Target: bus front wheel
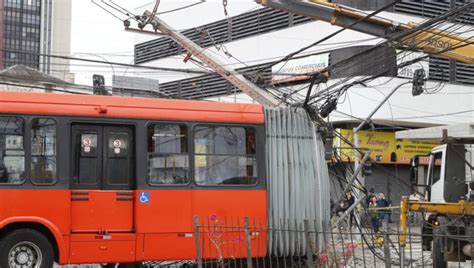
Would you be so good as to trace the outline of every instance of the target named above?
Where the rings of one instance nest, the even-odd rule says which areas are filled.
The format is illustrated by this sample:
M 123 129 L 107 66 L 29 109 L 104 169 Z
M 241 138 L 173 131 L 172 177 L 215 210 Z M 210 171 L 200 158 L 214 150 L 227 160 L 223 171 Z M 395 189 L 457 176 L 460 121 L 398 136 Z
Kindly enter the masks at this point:
M 6 235 L 0 242 L 0 267 L 4 267 L 47 268 L 53 267 L 54 257 L 53 248 L 50 242 L 44 235 L 37 231 L 32 229 L 18 229 Z

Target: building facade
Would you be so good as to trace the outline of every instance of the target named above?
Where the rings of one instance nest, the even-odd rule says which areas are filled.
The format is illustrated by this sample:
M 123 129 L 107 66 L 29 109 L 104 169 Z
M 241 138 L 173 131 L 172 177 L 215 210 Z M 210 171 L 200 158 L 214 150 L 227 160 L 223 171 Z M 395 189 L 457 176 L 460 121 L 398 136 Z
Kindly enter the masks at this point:
M 15 65 L 23 65 L 57 77 L 64 80 L 72 82 L 74 76 L 69 73 L 69 60 L 50 57 L 51 54 L 58 55 L 69 55 L 70 47 L 71 23 L 71 1 L 37 0 L 5 0 L 0 2 L 1 15 L 0 20 L 2 27 L 0 27 L 0 69 L 5 69 Z

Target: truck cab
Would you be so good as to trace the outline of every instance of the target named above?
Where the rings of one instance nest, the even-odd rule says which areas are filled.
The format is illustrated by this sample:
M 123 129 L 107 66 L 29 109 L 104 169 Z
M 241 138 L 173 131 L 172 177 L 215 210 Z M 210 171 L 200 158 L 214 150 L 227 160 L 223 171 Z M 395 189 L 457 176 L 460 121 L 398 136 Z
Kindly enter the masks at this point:
M 425 212 L 422 228 L 422 243 L 425 250 L 432 249 L 433 267 L 439 268 L 447 267 L 447 261 L 453 261 L 460 262 L 471 259 L 474 254 L 474 247 L 471 240 L 474 235 L 474 211 L 473 207 L 474 201 L 473 153 L 474 137 L 474 123 L 465 123 L 463 124 L 449 125 L 398 131 L 395 135 L 396 139 L 421 140 L 439 140 L 442 144 L 432 149 L 429 158 L 427 176 L 423 180 L 419 180 L 417 175 L 419 170 L 417 158 L 415 157 L 411 164 L 412 169 L 411 176 L 412 185 L 420 190 L 422 185 L 425 190 L 425 202 L 411 202 L 405 198 L 406 203 L 402 203 L 402 210 L 413 212 Z
M 461 143 L 459 140 L 455 142 L 448 142 L 432 149 L 429 160 L 427 175 L 425 179 L 425 200 L 432 203 L 457 203 L 462 200 L 469 202 L 473 200 L 474 192 L 469 185 L 474 185 L 472 182 L 472 155 L 471 144 Z M 422 241 L 424 250 L 432 250 L 433 262 L 434 267 L 446 267 L 448 261 L 463 261 L 471 258 L 472 253 L 470 241 L 466 237 L 472 237 L 472 221 L 461 220 L 460 215 L 449 215 L 445 213 L 437 212 L 425 213 L 424 220 L 422 226 Z M 463 234 L 466 238 L 462 238 L 459 234 Z M 411 166 L 417 168 L 415 164 Z
M 470 144 L 446 143 L 432 149 L 429 162 L 427 176 L 425 180 L 426 188 L 425 197 L 426 201 L 442 203 L 447 202 L 459 202 L 461 199 L 468 200 L 470 196 L 469 185 L 471 181 L 472 170 L 471 161 L 472 156 Z

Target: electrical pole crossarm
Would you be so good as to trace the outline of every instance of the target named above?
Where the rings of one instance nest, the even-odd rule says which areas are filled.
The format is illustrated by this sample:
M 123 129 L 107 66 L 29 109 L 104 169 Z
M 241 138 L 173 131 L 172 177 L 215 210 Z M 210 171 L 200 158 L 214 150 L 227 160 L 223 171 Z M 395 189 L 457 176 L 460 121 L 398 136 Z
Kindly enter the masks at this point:
M 151 23 L 154 28 L 173 39 L 191 54 L 209 67 L 233 85 L 241 90 L 257 102 L 263 105 L 272 107 L 281 106 L 280 102 L 275 98 L 265 91 L 228 66 L 212 55 L 206 50 L 202 48 L 191 40 L 170 26 L 160 19 L 155 16 L 150 23 Z M 147 18 L 153 14 L 147 10 L 144 14 Z

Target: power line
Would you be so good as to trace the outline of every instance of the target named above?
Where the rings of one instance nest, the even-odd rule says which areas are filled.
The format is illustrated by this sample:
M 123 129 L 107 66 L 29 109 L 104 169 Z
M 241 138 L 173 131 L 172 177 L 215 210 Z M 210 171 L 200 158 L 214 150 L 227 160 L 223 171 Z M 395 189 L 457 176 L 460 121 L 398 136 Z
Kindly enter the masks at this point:
M 425 111 L 423 110 L 419 110 L 402 106 L 394 104 L 390 105 L 398 109 L 400 109 L 412 111 L 416 113 L 422 112 L 425 113 L 430 113 L 430 112 Z M 361 97 L 374 102 L 378 102 L 378 100 L 373 99 L 363 94 L 360 94 L 354 91 L 353 93 Z M 350 115 L 339 110 L 335 110 L 336 113 L 342 114 L 358 120 L 361 120 L 361 118 L 356 117 L 352 115 Z M 437 120 L 433 119 L 431 120 L 437 121 L 441 123 L 455 123 L 457 122 L 441 120 L 435 119 Z M 432 117 L 436 117 L 438 114 L 431 113 L 429 116 Z M 404 119 L 402 118 L 392 118 L 393 120 L 400 119 Z M 400 112 L 399 110 L 399 113 L 409 114 L 410 113 Z M 413 116 L 414 119 L 417 116 Z
M 78 94 L 83 95 L 88 95 L 87 93 L 83 93 L 74 91 L 66 90 L 67 89 L 62 90 L 53 88 L 47 88 L 43 86 L 29 85 L 21 84 L 17 83 L 13 83 L 0 81 L 0 85 L 4 85 L 11 86 L 26 88 L 35 89 L 39 89 L 47 91 L 47 90 L 52 91 L 64 93 Z M 17 91 L 19 90 L 14 90 Z
M 418 116 L 407 117 L 393 118 L 396 119 L 417 119 L 424 118 L 439 117 L 455 115 L 461 114 L 474 112 L 474 110 L 467 110 L 463 111 L 459 111 L 457 112 L 445 113 L 432 115 Z
M 37 89 L 50 90 L 59 92 L 74 93 L 83 94 L 87 94 L 87 93 L 72 91 L 70 89 L 80 90 L 92 93 L 94 89 L 92 86 L 78 84 L 60 83 L 48 82 L 49 85 L 53 85 L 57 87 L 63 89 L 51 88 L 44 85 L 37 85 L 42 82 L 32 78 L 28 79 L 29 78 L 23 77 L 19 78 L 11 75 L 0 74 L 0 78 L 4 78 L 9 79 L 16 81 L 20 79 L 25 82 L 30 84 L 25 84 L 21 82 L 3 81 L 0 80 L 0 84 Z M 151 95 L 152 94 L 158 97 L 169 97 L 165 93 L 161 92 L 158 88 L 154 90 L 149 88 L 134 88 L 111 86 L 104 86 L 105 89 L 111 91 L 114 89 L 122 90 L 128 93 L 139 93 Z
M 431 27 L 435 24 L 439 24 L 444 20 L 449 17 L 457 14 L 463 11 L 469 10 L 474 4 L 474 3 L 471 3 L 453 10 L 441 16 L 428 20 L 409 30 L 392 35 L 386 35 L 387 41 L 382 42 L 377 45 L 356 54 L 346 59 L 342 60 L 327 67 L 315 74 L 308 74 L 311 75 L 321 74 L 327 72 L 343 64 L 345 69 L 351 67 L 347 63 L 356 58 L 366 54 L 370 52 L 383 45 L 389 44 L 389 43 L 411 35 L 415 38 L 416 37 L 416 33 L 424 29 L 424 28 Z M 460 46 L 455 46 L 449 49 L 442 50 L 437 53 L 431 53 L 436 55 L 444 52 L 464 46 L 464 45 Z M 386 70 L 371 78 L 379 77 L 385 73 L 391 70 Z M 349 88 L 352 85 L 344 85 L 340 90 Z M 417 61 L 411 61 L 411 63 L 402 65 L 407 66 Z M 353 85 L 364 81 L 360 80 L 357 82 L 351 84 Z M 415 42 L 412 46 L 413 47 L 417 45 Z M 418 44 L 424 41 L 426 41 L 422 39 Z M 472 38 L 470 37 L 465 40 L 469 40 Z M 371 79 L 370 78 L 365 80 L 367 81 Z M 322 94 L 320 91 L 318 95 Z M 336 87 L 334 85 L 330 87 Z M 469 45 L 470 43 L 464 44 Z M 418 61 L 422 59 L 421 57 Z M 313 98 L 317 96 L 316 94 Z
M 133 64 L 129 64 L 117 62 L 104 61 L 88 59 L 66 56 L 57 55 L 44 53 L 32 52 L 15 50 L 7 49 L 0 49 L 0 51 L 23 54 L 36 55 L 44 57 L 55 58 L 70 60 L 89 62 L 94 63 L 114 65 L 120 66 L 137 68 L 144 69 L 156 70 L 170 72 L 176 72 L 192 74 L 205 74 L 210 72 L 199 71 L 201 70 L 189 69 L 172 68 L 166 67 L 162 67 L 146 66 Z
M 382 76 L 391 70 L 381 70 L 380 72 L 375 75 L 369 76 L 365 78 L 354 81 L 349 84 L 345 84 L 340 88 L 336 89 L 337 91 L 337 95 L 341 96 L 341 92 L 343 92 L 349 88 L 355 85 L 360 84 L 364 85 L 363 84 L 374 79 Z M 425 59 L 429 57 L 431 55 L 424 55 L 426 56 L 419 57 L 415 59 L 408 61 L 402 63 L 397 66 L 398 68 L 407 66 L 412 65 L 412 64 Z M 451 48 L 445 49 L 437 53 L 443 53 L 446 51 L 470 44 L 471 43 L 467 43 L 467 44 L 459 46 L 455 46 Z M 312 98 L 314 99 L 323 93 L 319 92 L 319 93 L 313 96 Z M 333 88 L 337 86 L 337 84 L 330 86 L 330 88 Z M 313 105 L 316 102 L 318 101 L 313 101 Z M 329 88 L 326 90 L 329 91 Z M 471 39 L 471 37 L 468 38 Z M 348 80 L 347 78 L 346 81 Z M 323 97 L 325 96 L 320 96 Z
M 199 0 L 199 1 L 177 8 L 165 11 L 159 12 L 156 14 L 159 15 L 166 14 L 179 11 L 195 6 L 203 3 L 207 1 L 205 0 Z

